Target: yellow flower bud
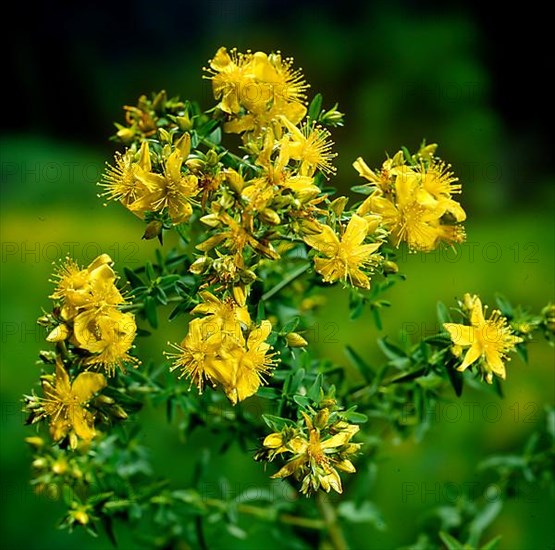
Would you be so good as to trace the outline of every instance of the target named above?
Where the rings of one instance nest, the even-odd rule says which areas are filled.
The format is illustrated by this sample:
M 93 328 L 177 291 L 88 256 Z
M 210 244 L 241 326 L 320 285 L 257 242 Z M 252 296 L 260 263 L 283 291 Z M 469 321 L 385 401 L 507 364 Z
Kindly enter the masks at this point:
M 30 436 L 32 437 L 27 437 L 26 436 L 25 441 L 32 446 L 38 449 L 44 446 L 44 442 L 43 438 L 36 436 Z
M 60 324 L 50 332 L 46 339 L 49 342 L 60 342 L 66 339 L 69 335 L 69 330 L 66 324 Z
M 46 459 L 42 457 L 36 459 L 32 462 L 32 466 L 37 469 L 43 469 L 47 467 L 48 463 Z
M 82 510 L 78 510 L 74 512 L 73 511 L 73 516 L 76 522 L 82 525 L 86 525 L 89 521 L 89 517 L 87 513 Z
M 194 261 L 188 270 L 195 275 L 199 275 L 205 272 L 210 266 L 212 262 L 211 257 L 203 256 Z
M 191 130 L 193 125 L 188 113 L 186 113 L 182 116 L 178 116 L 174 118 L 179 128 L 183 131 L 187 131 Z
M 330 204 L 330 206 L 331 210 L 335 213 L 338 218 L 341 216 L 348 202 L 348 197 L 342 196 L 337 198 Z
M 66 460 L 62 458 L 63 459 L 58 459 L 52 466 L 52 472 L 56 474 L 57 475 L 62 475 L 67 472 L 68 466 L 67 462 Z
M 143 235 L 142 239 L 146 240 L 150 240 L 156 238 L 161 234 L 163 227 L 163 223 L 158 220 L 152 220 L 147 226 Z
M 245 288 L 241 286 L 234 286 L 232 290 L 233 295 L 236 302 L 239 306 L 244 307 L 246 304 L 246 295 Z
M 239 173 L 232 169 L 227 169 L 224 173 L 225 179 L 224 181 L 229 184 L 229 185 L 236 193 L 240 194 L 242 191 L 245 183 L 243 177 Z
M 393 274 L 398 273 L 399 269 L 398 264 L 392 261 L 387 260 L 385 261 L 384 261 L 382 265 L 384 273 L 387 274 Z
M 304 347 L 308 346 L 308 342 L 299 334 L 295 332 L 290 332 L 285 337 L 287 345 L 295 348 L 300 347 Z
M 209 215 L 202 216 L 200 219 L 201 222 L 211 227 L 216 227 L 220 225 L 221 223 L 220 217 L 216 214 L 207 214 Z
M 205 162 L 203 160 L 196 158 L 191 158 L 186 161 L 185 164 L 189 170 L 190 170 L 194 173 L 196 173 L 202 171 L 205 166 Z
M 267 223 L 273 225 L 278 225 L 282 222 L 278 214 L 273 210 L 269 208 L 264 208 L 260 213 L 260 218 Z

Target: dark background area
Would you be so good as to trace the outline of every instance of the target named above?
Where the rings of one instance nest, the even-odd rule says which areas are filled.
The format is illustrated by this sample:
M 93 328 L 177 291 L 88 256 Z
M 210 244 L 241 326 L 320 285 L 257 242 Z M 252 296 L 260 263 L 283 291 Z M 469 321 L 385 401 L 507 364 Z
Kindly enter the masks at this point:
M 114 116 L 112 98 L 128 103 L 155 85 L 168 88 L 167 80 L 182 82 L 179 76 L 200 59 L 208 59 L 218 43 L 254 48 L 279 48 L 288 53 L 300 52 L 312 72 L 322 72 L 320 87 L 327 97 L 339 97 L 344 105 L 351 103 L 349 96 L 357 87 L 343 85 L 365 73 L 396 64 L 395 48 L 382 47 L 376 50 L 376 35 L 383 35 L 385 42 L 399 38 L 395 28 L 383 29 L 376 25 L 388 13 L 417 26 L 445 18 L 458 19 L 474 26 L 475 40 L 472 46 L 489 77 L 489 104 L 502 119 L 506 131 L 512 135 L 515 147 L 523 147 L 526 152 L 527 164 L 534 173 L 545 175 L 550 159 L 547 117 L 552 87 L 547 83 L 548 57 L 545 48 L 545 13 L 529 5 L 488 9 L 483 3 L 414 1 L 406 2 L 307 1 L 209 0 L 201 2 L 123 1 L 114 2 L 55 2 L 15 5 L 15 16 L 5 20 L 9 38 L 4 90 L 11 96 L 4 109 L 2 124 L 9 131 L 39 131 L 51 136 L 96 146 L 104 142 Z M 310 24 L 325 21 L 330 24 L 341 41 L 335 42 L 333 36 L 314 37 Z M 421 78 L 404 82 L 413 95 L 426 95 L 425 82 Z M 409 49 L 419 46 L 408 42 L 396 45 Z M 454 98 L 464 90 L 445 90 Z M 326 68 L 331 65 L 333 78 L 326 78 Z M 439 41 L 435 46 L 440 52 L 445 46 Z M 189 90 L 169 90 L 182 95 Z M 199 85 L 196 81 L 191 87 L 195 92 Z M 375 62 L 364 64 L 365 58 Z

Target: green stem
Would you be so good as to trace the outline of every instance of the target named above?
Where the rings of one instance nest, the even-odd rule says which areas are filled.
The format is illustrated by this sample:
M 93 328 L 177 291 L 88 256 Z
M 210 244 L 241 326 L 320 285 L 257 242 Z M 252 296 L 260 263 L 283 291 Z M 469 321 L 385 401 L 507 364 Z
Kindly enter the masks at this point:
M 236 510 L 241 513 L 253 516 L 262 521 L 277 521 L 284 524 L 292 525 L 308 529 L 321 530 L 326 529 L 326 524 L 323 520 L 317 519 L 307 518 L 296 516 L 289 514 L 281 514 L 274 516 L 269 509 L 246 504 L 238 504 Z M 209 498 L 204 500 L 204 504 L 224 511 L 227 507 L 227 503 L 221 500 Z
M 311 264 L 307 263 L 299 268 L 286 278 L 281 281 L 266 293 L 261 296 L 261 301 L 266 301 L 269 299 L 282 289 L 300 276 L 304 273 L 309 269 L 310 265 Z
M 337 515 L 335 510 L 331 503 L 327 499 L 327 495 L 324 495 L 320 490 L 316 496 L 317 505 L 324 520 L 332 546 L 336 550 L 348 550 L 348 546 L 343 534 L 343 532 L 337 520 Z

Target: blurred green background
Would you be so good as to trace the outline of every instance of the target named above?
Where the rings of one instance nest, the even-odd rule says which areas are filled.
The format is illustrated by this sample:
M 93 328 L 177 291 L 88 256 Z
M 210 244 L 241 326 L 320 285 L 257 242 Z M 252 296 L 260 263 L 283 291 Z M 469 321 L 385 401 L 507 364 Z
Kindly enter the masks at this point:
M 488 12 L 466 3 L 358 2 L 259 2 L 254 0 L 206 1 L 197 3 L 123 2 L 92 6 L 60 3 L 30 10 L 11 24 L 6 81 L 16 97 L 5 105 L 1 137 L 1 407 L 1 535 L 4 548 L 39 549 L 108 548 L 110 544 L 103 536 L 95 540 L 80 532 L 70 536 L 54 529 L 63 505 L 34 495 L 29 485 L 30 454 L 22 439 L 32 431 L 25 427 L 20 400 L 36 381 L 39 371 L 34 364 L 44 336 L 34 321 L 49 304 L 51 263 L 70 253 L 85 264 L 102 252 L 110 253 L 118 270 L 153 258 L 155 243 L 141 241 L 143 224 L 117 204 L 103 208 L 95 183 L 113 152 L 113 120 L 122 120 L 122 104 L 132 104 L 140 94 L 165 88 L 169 94 L 199 100 L 205 109 L 212 105 L 209 82 L 202 79 L 202 68 L 220 45 L 245 49 L 277 50 L 294 57 L 315 92 L 322 91 L 327 107 L 338 101 L 346 117 L 345 127 L 334 131 L 339 172 L 334 184 L 344 192 L 358 181 L 351 162 L 361 154 L 371 166 L 380 166 L 386 152 L 393 154 L 401 144 L 415 150 L 422 138 L 440 144 L 439 154 L 450 162 L 463 183 L 462 202 L 468 213 L 467 241 L 455 255 L 450 252 L 402 256 L 401 268 L 408 278 L 387 295 L 393 305 L 384 314 L 384 332 L 397 337 L 402 329 L 415 339 L 434 329 L 436 301 L 451 303 L 465 292 L 477 292 L 490 304 L 497 291 L 535 311 L 554 298 L 554 265 L 553 178 L 548 165 L 551 154 L 540 113 L 548 92 L 515 75 L 515 54 L 534 54 L 526 14 L 517 14 L 500 26 Z M 529 366 L 515 358 L 509 365 L 504 400 L 469 390 L 453 409 L 440 409 L 437 424 L 422 443 L 389 441 L 370 498 L 381 507 L 387 530 L 361 524 L 348 529 L 353 549 L 391 549 L 414 541 L 426 510 L 441 503 L 453 504 L 445 489 L 450 482 L 460 487 L 473 480 L 475 465 L 489 453 L 518 452 L 540 419 L 543 403 L 554 403 L 554 359 L 552 350 L 539 340 L 531 344 Z M 553 549 L 555 533 L 549 510 L 553 503 L 547 495 L 525 493 L 506 506 L 487 534 L 501 534 L 503 550 Z M 344 346 L 349 344 L 375 364 L 382 360 L 374 340 L 380 336 L 367 317 L 334 325 L 341 318 L 348 319 L 346 295 L 333 290 L 322 313 L 316 346 L 320 353 L 345 365 Z M 166 425 L 160 409 L 140 413 L 154 468 L 172 476 L 177 487 L 191 480 L 191 450 L 208 444 L 206 434 L 199 433 L 192 447 L 178 441 L 175 427 Z M 237 451 L 214 472 L 236 481 L 236 493 L 246 484 L 267 482 L 259 464 L 246 468 Z M 246 541 L 236 542 L 223 531 L 208 541 L 210 548 L 283 548 L 282 542 L 269 540 L 262 526 Z M 159 356 L 167 340 L 180 340 L 185 330 L 178 322 L 162 327 L 161 337 L 140 344 L 144 358 Z M 123 549 L 136 547 L 122 527 L 116 530 Z M 474 402 L 480 403 L 473 418 L 468 413 Z M 520 30 L 518 43 L 512 36 L 518 22 Z

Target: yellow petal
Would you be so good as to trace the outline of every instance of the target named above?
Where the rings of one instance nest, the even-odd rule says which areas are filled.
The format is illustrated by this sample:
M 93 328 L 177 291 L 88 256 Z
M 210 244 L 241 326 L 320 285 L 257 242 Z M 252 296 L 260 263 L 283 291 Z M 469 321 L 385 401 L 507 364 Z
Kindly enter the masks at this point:
M 46 339 L 49 342 L 59 342 L 65 340 L 69 335 L 69 330 L 66 324 L 60 324 L 50 332 Z
M 498 351 L 493 348 L 486 348 L 485 353 L 486 359 L 486 363 L 489 368 L 495 374 L 504 380 L 506 377 L 505 366 Z
M 466 354 L 462 364 L 456 369 L 462 371 L 463 371 L 480 357 L 482 353 L 481 347 L 478 342 L 474 342 L 474 343 L 470 348 Z
M 457 345 L 462 346 L 468 346 L 473 344 L 476 340 L 475 330 L 474 327 L 464 325 L 460 324 L 450 323 L 444 323 L 443 326 L 449 333 L 452 341 Z
M 337 254 L 339 246 L 339 240 L 337 236 L 329 226 L 323 224 L 321 233 L 314 235 L 309 235 L 304 237 L 304 241 L 313 248 L 329 257 L 333 257 Z
M 71 390 L 72 394 L 78 398 L 79 403 L 83 404 L 90 400 L 95 393 L 106 387 L 107 383 L 105 377 L 99 373 L 86 372 L 79 374 L 72 384 Z
M 345 246 L 356 247 L 362 243 L 366 237 L 368 230 L 368 222 L 362 217 L 354 214 L 348 224 L 341 241 Z

